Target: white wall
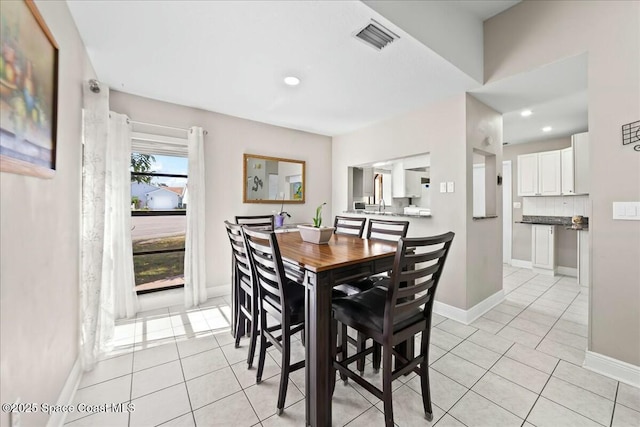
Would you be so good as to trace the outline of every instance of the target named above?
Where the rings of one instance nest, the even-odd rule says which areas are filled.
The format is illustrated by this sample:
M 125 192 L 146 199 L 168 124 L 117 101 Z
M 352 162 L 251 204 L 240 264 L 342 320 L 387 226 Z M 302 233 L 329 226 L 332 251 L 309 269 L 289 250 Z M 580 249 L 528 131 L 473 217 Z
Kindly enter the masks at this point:
M 242 203 L 243 169 L 243 153 L 255 154 L 306 161 L 306 204 L 285 204 L 285 208 L 292 216 L 287 222 L 310 222 L 318 205 L 326 201 L 329 205 L 325 212 L 331 212 L 331 138 L 206 111 L 148 99 L 112 90 L 110 97 L 110 110 L 125 114 L 134 120 L 179 127 L 201 126 L 209 132 L 205 139 L 206 197 L 206 236 L 207 282 L 209 287 L 230 285 L 231 263 L 231 252 L 223 221 L 228 220 L 233 221 L 235 215 L 248 215 L 271 214 L 280 210 L 280 204 L 246 204 Z M 269 187 L 266 180 L 264 186 Z
M 53 179 L 43 179 L 0 172 L 0 358 L 1 362 L 0 393 L 3 403 L 12 403 L 19 397 L 22 402 L 56 403 L 61 391 L 78 355 L 80 204 L 81 198 L 81 131 L 82 81 L 96 76 L 94 72 L 65 2 L 37 1 L 37 5 L 59 46 L 59 84 L 57 146 L 57 170 Z M 40 413 L 32 414 L 22 413 L 22 426 L 39 426 L 47 424 L 47 415 Z M 4 410 L 0 414 L 0 425 L 9 426 L 9 416 Z
M 465 163 L 460 161 L 466 157 L 465 134 L 465 95 L 461 94 L 418 110 L 370 126 L 352 133 L 334 137 L 332 155 L 333 197 L 333 215 L 339 214 L 348 209 L 348 167 L 406 157 L 427 152 L 431 155 L 431 181 L 435 187 L 437 182 L 450 181 L 458 182 L 458 190 L 454 193 L 433 192 L 431 196 L 432 218 L 412 221 L 408 231 L 410 236 L 433 235 L 451 231 L 456 233 L 437 294 L 438 301 L 464 309 L 466 305 L 466 223 L 465 219 L 466 193 L 463 183 L 466 179 Z
M 638 120 L 640 113 L 640 1 L 557 1 L 551 2 L 525 1 L 485 22 L 485 79 L 494 81 L 539 67 L 586 51 L 588 55 L 588 114 L 592 180 L 590 196 L 591 200 L 590 239 L 592 267 L 589 324 L 589 350 L 629 363 L 640 366 L 640 264 L 640 221 L 613 221 L 611 204 L 615 201 L 640 201 L 640 157 L 631 146 L 622 146 L 620 126 Z

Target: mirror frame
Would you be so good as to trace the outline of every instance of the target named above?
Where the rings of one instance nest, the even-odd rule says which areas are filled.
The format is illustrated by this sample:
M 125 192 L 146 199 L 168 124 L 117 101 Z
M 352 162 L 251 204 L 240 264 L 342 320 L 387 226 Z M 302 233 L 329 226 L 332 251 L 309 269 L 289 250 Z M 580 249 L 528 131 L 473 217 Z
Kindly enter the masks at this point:
M 306 173 L 305 175 L 306 162 L 301 160 L 297 160 L 284 158 L 274 157 L 244 153 L 243 156 L 243 182 L 242 186 L 243 190 L 243 203 L 283 204 L 301 204 L 305 203 L 306 193 Z M 282 162 L 296 163 L 302 165 L 302 200 L 296 200 L 290 199 L 288 200 L 272 200 L 268 199 L 256 200 L 247 198 L 247 162 L 249 158 Z

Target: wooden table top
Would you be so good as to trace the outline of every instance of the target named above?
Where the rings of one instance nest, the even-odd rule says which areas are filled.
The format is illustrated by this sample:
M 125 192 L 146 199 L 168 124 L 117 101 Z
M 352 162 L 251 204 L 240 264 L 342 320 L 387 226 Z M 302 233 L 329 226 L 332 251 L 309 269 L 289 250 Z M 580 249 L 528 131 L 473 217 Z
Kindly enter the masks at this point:
M 282 257 L 302 265 L 308 270 L 315 272 L 319 272 L 385 257 L 396 253 L 398 243 L 363 239 L 356 236 L 334 234 L 328 244 L 320 245 L 303 241 L 299 233 L 278 233 L 277 238 Z

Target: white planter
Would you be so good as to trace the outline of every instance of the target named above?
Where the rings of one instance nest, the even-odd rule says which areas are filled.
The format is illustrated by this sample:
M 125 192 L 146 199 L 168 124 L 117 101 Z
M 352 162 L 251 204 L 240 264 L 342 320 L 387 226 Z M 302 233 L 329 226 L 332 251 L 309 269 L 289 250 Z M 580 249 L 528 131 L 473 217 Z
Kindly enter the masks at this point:
M 301 238 L 305 241 L 310 243 L 319 244 L 327 244 L 331 237 L 336 227 L 325 227 L 317 228 L 310 225 L 298 225 L 300 232 Z

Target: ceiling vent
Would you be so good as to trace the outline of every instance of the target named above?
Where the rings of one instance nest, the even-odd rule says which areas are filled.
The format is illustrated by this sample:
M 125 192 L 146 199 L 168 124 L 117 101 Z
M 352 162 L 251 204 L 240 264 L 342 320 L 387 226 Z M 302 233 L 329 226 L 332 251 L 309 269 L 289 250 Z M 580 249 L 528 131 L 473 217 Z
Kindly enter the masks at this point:
M 356 37 L 377 50 L 381 50 L 386 46 L 395 40 L 400 38 L 400 37 L 376 21 L 372 19 L 370 23 L 354 35 Z

